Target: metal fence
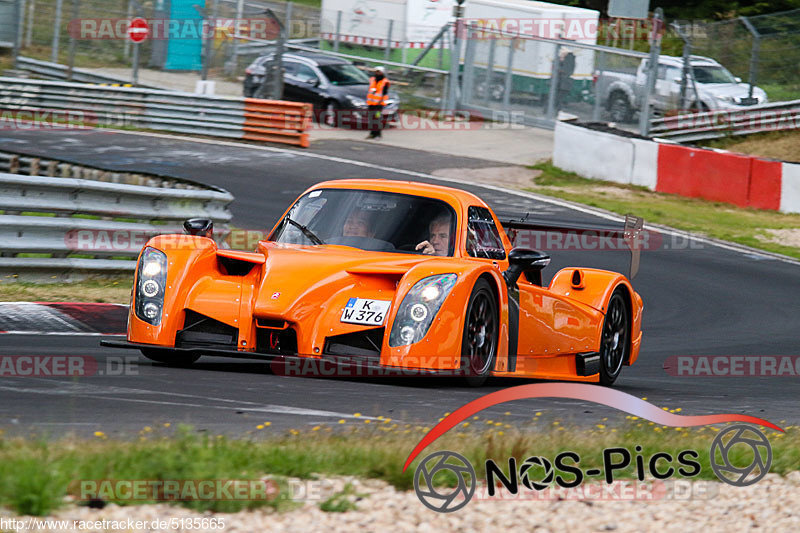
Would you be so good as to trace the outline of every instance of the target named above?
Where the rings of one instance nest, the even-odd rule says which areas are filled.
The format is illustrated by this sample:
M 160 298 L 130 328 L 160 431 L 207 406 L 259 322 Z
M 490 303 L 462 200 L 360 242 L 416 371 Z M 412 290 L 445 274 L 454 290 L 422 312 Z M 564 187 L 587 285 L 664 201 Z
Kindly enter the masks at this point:
M 234 197 L 223 189 L 203 187 L 197 184 L 145 175 L 114 172 L 16 154 L 0 153 L 0 170 L 9 171 L 0 174 L 0 270 L 4 276 L 28 278 L 79 278 L 98 273 L 131 273 L 135 267 L 135 259 L 145 242 L 152 236 L 168 233 L 181 233 L 181 220 L 193 217 L 212 218 L 217 224 L 217 234 L 224 238 L 232 217 L 228 207 Z
M 638 69 L 647 53 L 595 45 L 590 43 L 542 38 L 521 34 L 508 34 L 471 25 L 465 33 L 460 101 L 462 106 L 498 119 L 498 114 L 517 116 L 525 122 L 551 127 L 559 111 L 568 113 L 588 121 L 612 120 L 633 128 L 633 119 L 644 94 L 647 71 Z
M 66 82 L 8 78 L 0 78 L 0 110 L 4 111 L 4 123 L 8 123 L 10 114 L 12 127 L 29 129 L 38 128 L 75 128 L 98 127 L 121 128 L 132 127 L 226 138 L 276 142 L 307 147 L 309 143 L 307 131 L 312 113 L 309 104 L 228 97 L 217 97 L 187 93 L 124 87 L 97 86 Z
M 679 26 L 687 38 L 693 54 L 714 58 L 730 71 L 733 75 L 764 90 L 771 102 L 795 100 L 800 97 L 800 9 L 750 17 L 743 17 L 717 22 L 681 22 Z

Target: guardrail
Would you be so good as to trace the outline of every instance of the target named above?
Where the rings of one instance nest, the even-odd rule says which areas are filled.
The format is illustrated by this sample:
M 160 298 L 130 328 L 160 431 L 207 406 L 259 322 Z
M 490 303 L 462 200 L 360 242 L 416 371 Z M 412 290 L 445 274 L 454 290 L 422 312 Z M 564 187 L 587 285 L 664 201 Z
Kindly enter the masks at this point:
M 309 147 L 308 129 L 311 119 L 311 104 L 232 97 L 209 96 L 190 93 L 123 87 L 96 86 L 76 83 L 0 77 L 0 112 L 5 110 L 16 111 L 16 119 L 20 119 L 20 112 L 32 113 L 29 123 L 33 126 L 48 112 L 46 119 L 62 121 L 64 127 L 100 127 L 117 128 L 132 127 L 226 138 L 276 142 L 304 147 Z
M 791 101 L 771 103 L 734 110 L 719 110 L 663 117 L 651 120 L 650 134 L 654 137 L 666 138 L 681 142 L 688 142 L 734 135 L 744 135 L 756 133 L 800 128 L 800 99 Z
M 114 183 L 85 179 L 57 178 L 0 173 L 0 253 L 0 274 L 31 277 L 80 276 L 86 273 L 111 272 L 133 272 L 139 251 L 150 237 L 166 233 L 182 233 L 181 220 L 192 217 L 212 218 L 218 225 L 215 233 L 225 235 L 232 216 L 228 207 L 234 196 L 223 190 L 178 189 Z
M 27 72 L 46 79 L 67 81 L 69 68 L 67 65 L 34 59 L 22 56 L 19 56 L 16 61 L 15 69 Z M 77 68 L 73 68 L 72 77 L 72 82 L 76 82 L 131 86 L 132 82 L 128 79 L 110 75 L 100 74 L 88 70 Z M 168 88 L 149 85 L 137 84 L 137 87 L 162 90 L 168 90 Z

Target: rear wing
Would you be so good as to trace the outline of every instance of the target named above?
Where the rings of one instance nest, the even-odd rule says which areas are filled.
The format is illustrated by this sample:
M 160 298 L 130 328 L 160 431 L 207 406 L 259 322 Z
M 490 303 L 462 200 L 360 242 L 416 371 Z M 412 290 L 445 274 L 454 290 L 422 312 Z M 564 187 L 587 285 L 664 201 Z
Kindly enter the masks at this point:
M 509 213 L 496 213 L 498 219 L 513 243 L 520 230 L 527 231 L 549 233 L 560 233 L 586 239 L 587 236 L 600 242 L 610 240 L 618 242 L 622 241 L 631 254 L 628 277 L 631 281 L 635 277 L 639 269 L 643 229 L 644 222 L 642 218 L 629 214 L 625 216 L 623 227 L 585 224 L 580 225 L 564 224 L 554 224 L 551 220 L 531 218 L 530 213 L 519 214 Z

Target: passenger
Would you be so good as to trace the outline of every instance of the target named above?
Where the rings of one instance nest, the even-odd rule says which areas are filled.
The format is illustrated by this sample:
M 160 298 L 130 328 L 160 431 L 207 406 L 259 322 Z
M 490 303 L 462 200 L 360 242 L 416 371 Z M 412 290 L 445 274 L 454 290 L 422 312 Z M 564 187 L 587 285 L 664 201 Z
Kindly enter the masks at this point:
M 418 244 L 415 249 L 426 255 L 446 256 L 449 254 L 450 242 L 450 216 L 445 214 L 438 216 L 432 220 L 429 226 L 429 239 Z
M 374 238 L 375 234 L 375 230 L 372 224 L 372 217 L 370 213 L 363 209 L 355 208 L 348 216 L 344 223 L 342 231 L 342 235 L 348 237 L 365 237 Z

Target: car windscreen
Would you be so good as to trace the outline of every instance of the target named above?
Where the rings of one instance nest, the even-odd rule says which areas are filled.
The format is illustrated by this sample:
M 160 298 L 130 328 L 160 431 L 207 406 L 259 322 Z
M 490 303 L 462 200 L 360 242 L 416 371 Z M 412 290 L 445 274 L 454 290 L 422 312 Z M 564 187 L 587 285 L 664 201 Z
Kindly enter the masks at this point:
M 693 66 L 693 72 L 695 80 L 699 83 L 736 83 L 735 79 L 728 70 L 723 67 L 717 66 Z
M 339 86 L 346 85 L 354 85 L 369 84 L 369 77 L 359 69 L 353 65 L 349 64 L 335 64 L 331 65 L 323 65 L 319 67 L 331 84 Z
M 305 194 L 294 204 L 268 240 L 282 243 L 308 245 L 343 245 L 370 251 L 408 253 L 424 253 L 432 255 L 453 256 L 456 215 L 454 211 L 446 202 L 425 197 L 388 192 L 347 189 L 318 189 Z

